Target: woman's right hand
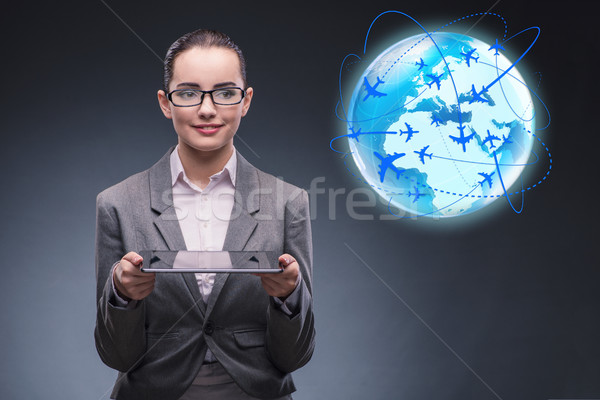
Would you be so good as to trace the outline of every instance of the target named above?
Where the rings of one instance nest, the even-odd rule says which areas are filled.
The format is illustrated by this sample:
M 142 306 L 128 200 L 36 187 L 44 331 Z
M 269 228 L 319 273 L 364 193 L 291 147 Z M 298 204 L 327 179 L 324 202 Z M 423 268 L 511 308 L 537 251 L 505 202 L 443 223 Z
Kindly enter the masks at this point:
M 143 272 L 140 270 L 143 260 L 141 256 L 134 252 L 129 252 L 122 258 L 113 271 L 113 280 L 119 296 L 126 300 L 140 300 L 148 296 L 153 290 L 155 282 L 155 274 Z

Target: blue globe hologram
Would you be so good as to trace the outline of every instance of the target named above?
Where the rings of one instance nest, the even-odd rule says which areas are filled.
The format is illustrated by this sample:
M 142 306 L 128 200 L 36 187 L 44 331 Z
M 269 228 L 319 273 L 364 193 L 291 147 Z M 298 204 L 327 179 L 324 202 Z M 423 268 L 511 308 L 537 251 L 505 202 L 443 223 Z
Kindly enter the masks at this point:
M 524 192 L 520 183 L 513 193 L 510 189 L 528 163 L 535 138 L 535 111 L 529 89 L 513 63 L 504 56 L 502 43 L 488 44 L 469 36 L 447 32 L 435 32 L 410 37 L 393 45 L 378 55 L 356 82 L 347 111 L 347 140 L 352 157 L 363 179 L 392 206 L 413 216 L 454 217 L 478 211 L 498 198 Z

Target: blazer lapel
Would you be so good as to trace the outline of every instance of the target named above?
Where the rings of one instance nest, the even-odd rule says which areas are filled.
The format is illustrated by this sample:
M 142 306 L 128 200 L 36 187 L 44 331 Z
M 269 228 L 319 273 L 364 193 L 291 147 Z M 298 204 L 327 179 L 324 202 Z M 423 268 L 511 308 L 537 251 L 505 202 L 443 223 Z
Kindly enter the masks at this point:
M 157 213 L 154 219 L 154 223 L 170 250 L 175 251 L 182 250 L 186 250 L 186 246 L 173 203 L 172 186 L 172 181 L 170 167 L 170 155 L 174 148 L 173 146 L 149 171 L 150 198 L 151 206 Z M 187 287 L 191 296 L 203 315 L 206 310 L 206 306 L 201 297 L 195 275 L 187 274 L 179 274 Z
M 257 226 L 257 222 L 252 215 L 258 211 L 260 207 L 258 191 L 259 187 L 258 173 L 255 168 L 238 153 L 237 158 L 235 200 L 223 247 L 223 251 L 239 251 L 244 250 L 246 244 Z M 217 273 L 212 291 L 209 297 L 206 312 L 207 317 L 212 310 L 229 275 L 229 274 Z

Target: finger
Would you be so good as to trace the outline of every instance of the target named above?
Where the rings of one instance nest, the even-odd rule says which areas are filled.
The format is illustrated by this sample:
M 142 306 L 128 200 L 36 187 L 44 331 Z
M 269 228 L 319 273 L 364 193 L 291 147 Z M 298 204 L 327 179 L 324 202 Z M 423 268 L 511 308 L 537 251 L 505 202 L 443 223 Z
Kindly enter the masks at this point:
M 122 260 L 126 261 L 137 267 L 138 266 L 140 266 L 143 260 L 143 258 L 138 254 L 134 252 L 130 252 L 123 256 Z
M 141 270 L 141 266 L 143 265 L 143 261 L 139 263 L 139 266 L 134 264 L 124 258 L 119 262 L 121 271 L 126 274 L 134 276 L 145 277 L 151 276 L 154 277 L 155 273 L 146 272 Z
M 276 274 L 269 274 L 268 278 L 274 281 L 280 281 L 278 282 L 286 281 L 290 281 L 295 282 L 299 275 L 299 268 L 297 263 L 293 263 L 288 266 L 281 272 Z
M 153 281 L 149 282 L 142 282 L 138 284 L 132 286 L 130 290 L 134 292 L 141 292 L 145 291 L 149 289 L 152 290 L 152 289 L 155 285 L 155 282 Z
M 143 287 L 146 285 L 155 285 L 155 280 L 153 279 L 149 280 L 145 279 L 141 279 L 138 277 L 122 276 L 120 282 L 120 286 L 124 289 L 129 292 L 139 287 Z
M 265 289 L 270 295 L 283 296 L 288 294 L 295 289 L 296 285 L 296 278 L 292 277 L 287 278 L 283 279 L 277 277 L 267 276 L 263 278 L 262 277 L 261 281 Z
M 283 285 L 287 285 L 294 282 L 296 278 L 297 274 L 288 273 L 284 272 L 277 274 L 266 274 L 260 278 L 265 281 L 273 283 L 271 284 Z
M 126 276 L 131 280 L 131 285 L 136 285 L 148 283 L 154 283 L 155 281 L 155 276 L 153 275 L 148 275 L 145 274 L 141 275 L 130 275 Z
M 139 278 L 154 279 L 155 273 L 142 272 L 140 268 L 126 261 L 124 261 L 120 263 L 121 265 L 121 275 L 129 276 Z
M 132 280 L 136 282 L 140 282 L 151 281 L 155 279 L 155 273 L 149 273 L 143 272 L 137 267 L 131 264 L 126 261 L 124 261 L 119 264 L 119 269 L 118 278 L 122 280 L 125 278 Z
M 153 278 L 155 277 L 155 273 L 153 272 L 149 272 L 143 271 L 139 268 L 134 266 L 133 267 L 131 270 L 128 271 L 130 272 L 132 276 L 143 277 L 149 277 Z
M 270 285 L 278 284 L 277 283 L 277 281 L 273 280 L 271 277 L 266 274 L 260 276 L 262 283 L 267 283 Z
M 150 281 L 146 282 L 133 283 L 126 286 L 127 296 L 133 299 L 139 300 L 145 297 L 150 294 L 153 290 L 155 286 L 155 281 Z
M 270 291 L 274 290 L 276 287 L 276 285 L 272 282 L 267 281 L 265 280 L 261 280 L 262 286 L 266 289 L 264 290 Z
M 265 281 L 262 281 L 262 285 L 267 294 L 271 296 L 278 297 L 283 291 L 278 287 L 277 286 Z
M 285 268 L 291 264 L 297 262 L 295 258 L 287 253 L 282 255 L 278 258 L 280 265 L 284 268 Z

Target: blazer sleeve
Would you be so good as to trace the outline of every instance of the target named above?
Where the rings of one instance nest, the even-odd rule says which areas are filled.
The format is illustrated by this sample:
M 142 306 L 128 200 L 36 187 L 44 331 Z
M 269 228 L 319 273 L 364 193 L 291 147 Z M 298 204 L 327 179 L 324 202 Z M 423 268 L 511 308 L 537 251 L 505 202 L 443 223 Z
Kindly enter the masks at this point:
M 112 284 L 112 270 L 114 266 L 126 253 L 123 241 L 123 234 L 119 221 L 117 207 L 101 193 L 97 198 L 96 205 L 96 248 L 95 261 L 97 285 L 96 299 L 97 303 L 97 316 L 94 334 L 96 347 L 99 355 L 103 362 L 110 367 L 123 372 L 130 370 L 142 359 L 146 346 L 145 323 L 145 301 L 138 301 L 135 307 L 123 307 L 118 305 Z
M 299 284 L 299 309 L 291 318 L 276 307 L 272 299 L 267 312 L 267 324 L 266 345 L 269 356 L 274 365 L 283 372 L 291 372 L 305 365 L 312 358 L 315 342 L 315 336 L 312 291 L 312 240 L 308 196 L 305 190 L 301 190 L 287 202 L 285 212 L 284 252 L 293 256 L 299 264 L 302 278 Z

